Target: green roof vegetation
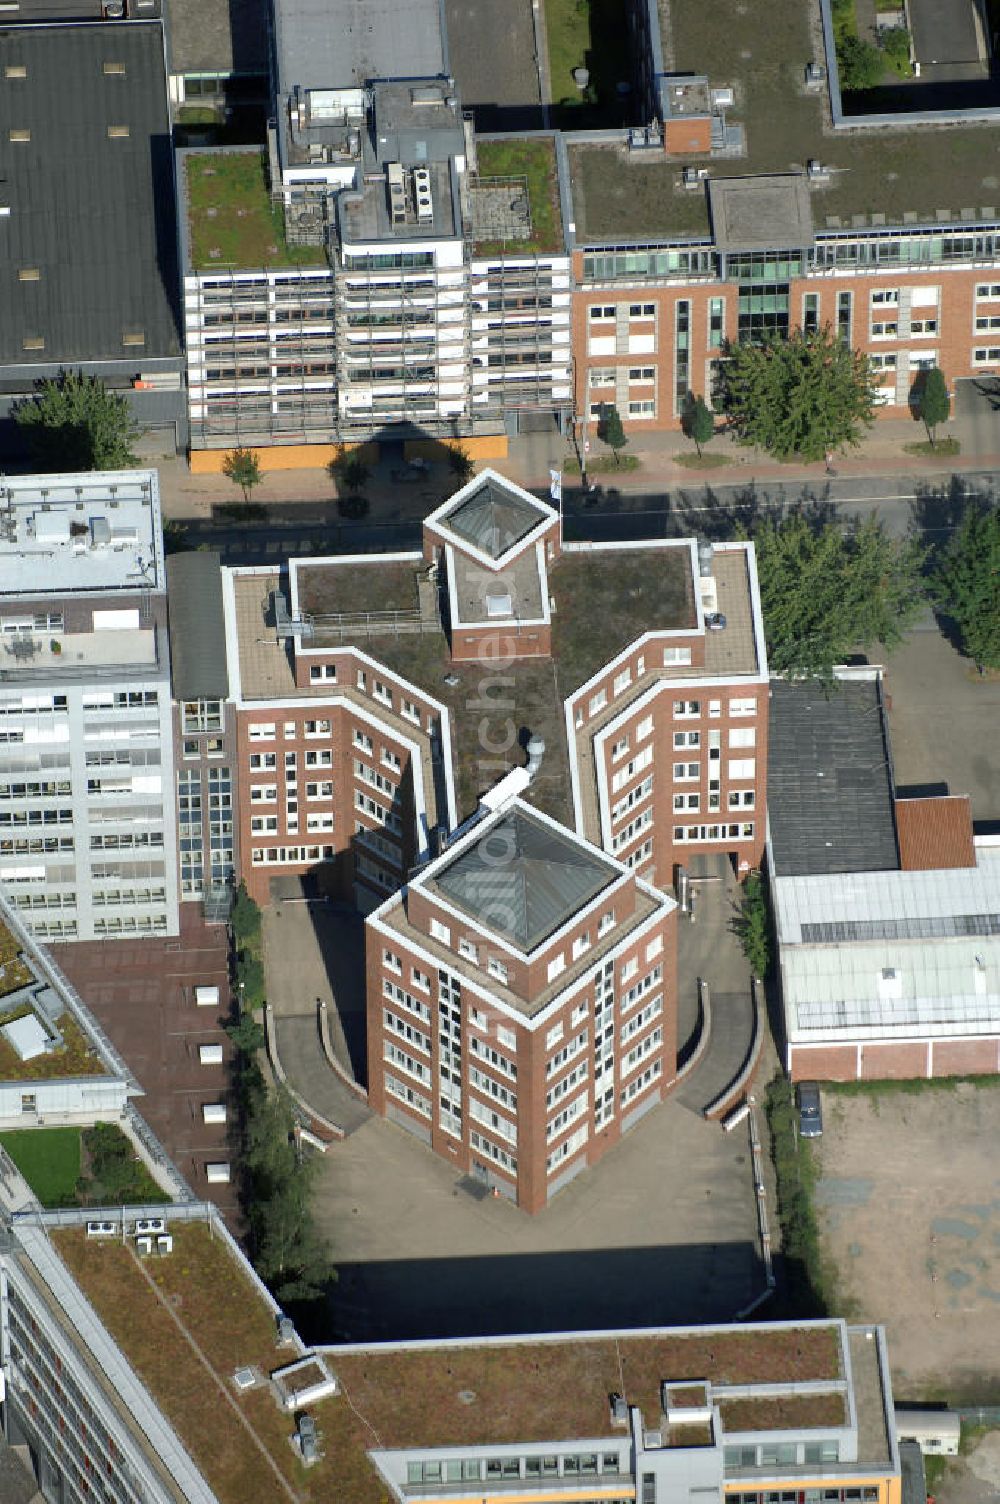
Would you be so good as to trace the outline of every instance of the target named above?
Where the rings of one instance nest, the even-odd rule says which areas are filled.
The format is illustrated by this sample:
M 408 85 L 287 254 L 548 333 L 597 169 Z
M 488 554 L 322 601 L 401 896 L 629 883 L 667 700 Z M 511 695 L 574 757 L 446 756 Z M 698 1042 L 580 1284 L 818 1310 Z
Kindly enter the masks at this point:
M 824 231 L 829 216 L 850 227 L 854 215 L 883 213 L 887 223 L 901 222 L 904 212 L 933 223 L 937 209 L 948 209 L 957 221 L 962 208 L 997 207 L 1000 176 L 1000 139 L 994 125 L 861 129 L 843 134 L 824 129 L 825 93 L 806 94 L 803 84 L 803 67 L 817 54 L 807 0 L 773 0 L 766 6 L 747 6 L 737 17 L 729 7 L 703 4 L 703 0 L 671 0 L 669 37 L 678 73 L 708 74 L 710 83 L 735 86 L 736 99 L 726 122 L 745 126 L 746 156 L 699 159 L 715 178 L 802 171 L 811 158 L 832 169 L 829 181 L 809 189 L 815 228 Z M 681 188 L 682 168 L 695 158 L 630 161 L 615 149 L 574 146 L 570 154 L 577 238 L 582 242 L 635 240 L 642 238 L 705 235 L 709 228 L 706 192 Z
M 546 0 L 543 9 L 546 37 L 551 98 L 561 127 L 568 130 L 622 125 L 622 106 L 617 94 L 618 82 L 630 80 L 633 72 L 629 53 L 629 28 L 624 24 L 620 0 Z M 574 79 L 574 70 L 585 67 L 589 73 L 587 87 L 580 89 Z
M 844 1395 L 838 1392 L 803 1394 L 733 1400 L 721 1400 L 719 1406 L 721 1420 L 726 1433 L 766 1430 L 793 1430 L 814 1428 L 841 1427 L 848 1423 Z
M 564 241 L 562 222 L 559 206 L 558 183 L 554 142 L 549 138 L 507 138 L 481 141 L 477 144 L 477 173 L 480 180 L 511 177 L 526 179 L 531 221 L 531 235 L 528 239 L 503 242 L 479 242 L 476 248 L 480 255 L 490 255 L 505 251 L 513 255 L 522 252 L 557 252 L 563 249 Z
M 36 1081 L 83 1076 L 109 1074 L 107 1067 L 69 1013 L 64 1013 L 55 1024 L 64 1039 L 61 1047 L 28 1060 L 22 1060 L 12 1046 L 4 1039 L 0 1037 L 0 1081 Z M 26 1006 L 21 1006 L 0 1014 L 0 1026 L 32 1011 Z
M 45 1208 L 54 1208 L 77 1205 L 77 1185 L 81 1169 L 81 1132 L 79 1128 L 56 1127 L 15 1130 L 0 1134 L 0 1142 L 35 1195 Z
M 337 1417 L 343 1413 L 346 1430 L 357 1426 L 359 1442 L 367 1434 L 338 1398 L 312 1406 L 328 1457 L 307 1472 L 288 1442 L 294 1423 L 277 1406 L 267 1385 L 237 1395 L 230 1379 L 235 1367 L 256 1365 L 266 1374 L 294 1360 L 294 1351 L 277 1349 L 275 1316 L 221 1241 L 212 1237 L 206 1223 L 172 1224 L 174 1241 L 173 1254 L 139 1264 L 131 1248 L 118 1243 L 88 1243 L 82 1229 L 53 1229 L 52 1240 L 103 1322 L 175 1428 L 221 1504 L 243 1504 L 249 1499 L 294 1497 L 302 1504 L 319 1504 L 335 1496 L 356 1504 L 377 1503 L 383 1496 L 361 1444 L 348 1457 L 341 1451 Z M 335 1464 L 337 1481 L 334 1487 L 330 1470 Z
M 183 158 L 191 265 L 197 270 L 322 264 L 324 257 L 319 247 L 291 247 L 285 239 L 283 211 L 272 203 L 266 175 L 265 153 L 254 149 L 246 151 L 208 151 L 192 153 Z

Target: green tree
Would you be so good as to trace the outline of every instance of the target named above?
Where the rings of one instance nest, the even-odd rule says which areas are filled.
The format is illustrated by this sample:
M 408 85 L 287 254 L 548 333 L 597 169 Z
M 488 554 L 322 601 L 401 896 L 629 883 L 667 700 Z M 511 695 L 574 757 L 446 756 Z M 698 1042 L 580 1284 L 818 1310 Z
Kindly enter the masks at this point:
M 265 1044 L 265 1031 L 249 1011 L 244 1011 L 236 1022 L 225 1025 L 226 1032 L 238 1052 L 248 1059 L 252 1059 Z
M 613 451 L 616 465 L 620 464 L 620 452 L 628 443 L 619 412 L 614 404 L 601 404 L 600 415 L 598 422 L 598 437 Z
M 836 51 L 840 88 L 847 92 L 873 89 L 880 84 L 885 70 L 885 58 L 879 49 L 855 35 L 847 35 L 838 43 Z
M 965 651 L 982 673 L 985 669 L 1000 667 L 1000 512 L 996 508 L 976 509 L 968 511 L 936 573 L 934 591 L 938 605 L 958 623 Z
M 936 445 L 935 432 L 938 425 L 947 421 L 950 415 L 950 397 L 944 375 L 939 366 L 933 366 L 925 372 L 925 379 L 917 394 L 917 403 L 920 416 L 924 423 L 932 448 Z
M 255 1066 L 249 1073 L 246 1085 L 243 1166 L 247 1176 L 248 1214 L 254 1266 L 281 1301 L 313 1299 L 334 1276 L 329 1263 L 329 1252 L 313 1221 L 311 1202 L 316 1162 L 300 1157 L 294 1138 L 294 1115 L 289 1094 L 282 1088 L 269 1090 Z
M 750 530 L 755 546 L 770 670 L 776 673 L 832 680 L 834 666 L 843 662 L 849 653 L 877 641 L 891 649 L 920 608 L 923 593 L 921 571 L 925 552 L 913 539 L 897 540 L 888 535 L 879 521 L 871 517 L 846 528 L 838 522 L 822 521 L 797 509 L 778 519 L 766 517 Z
M 759 344 L 731 344 L 719 375 L 722 406 L 740 442 L 758 447 L 783 460 L 797 455 L 807 460 L 819 459 L 828 451 L 856 445 L 874 420 L 875 391 L 867 357 L 849 348 L 828 327 L 810 332 L 796 331 L 786 339 L 770 338 Z
M 473 476 L 475 467 L 474 462 L 466 449 L 461 444 L 448 444 L 447 449 L 447 460 L 449 471 L 461 485 L 467 483 Z
M 223 463 L 223 472 L 242 492 L 244 503 L 249 503 L 252 490 L 260 484 L 263 478 L 257 453 L 253 449 L 238 447 L 226 453 Z
M 715 427 L 714 415 L 700 395 L 689 394 L 682 420 L 685 434 L 695 443 L 699 459 L 702 453 L 702 445 L 707 444 L 714 437 Z
M 248 893 L 245 882 L 241 882 L 236 890 L 230 916 L 230 927 L 234 943 L 238 949 L 259 942 L 261 931 L 261 910 Z
M 746 878 L 741 896 L 740 908 L 734 927 L 753 975 L 761 980 L 766 974 L 770 960 L 769 926 L 767 904 L 763 878 L 759 872 L 752 872 Z
M 57 377 L 36 382 L 34 395 L 17 403 L 12 410 L 13 419 L 27 440 L 36 468 L 41 471 L 77 471 L 125 469 L 138 463 L 132 447 L 140 434 L 125 396 L 109 389 L 99 378 L 76 371 L 61 371 Z
M 243 949 L 237 953 L 235 970 L 236 980 L 243 1006 L 248 1009 L 253 1010 L 262 1007 L 266 997 L 266 989 L 264 969 L 261 961 L 251 950 Z
M 331 462 L 329 468 L 332 477 L 347 494 L 357 493 L 366 485 L 371 473 L 370 468 L 366 463 L 358 449 L 351 451 L 341 450 L 337 457 Z

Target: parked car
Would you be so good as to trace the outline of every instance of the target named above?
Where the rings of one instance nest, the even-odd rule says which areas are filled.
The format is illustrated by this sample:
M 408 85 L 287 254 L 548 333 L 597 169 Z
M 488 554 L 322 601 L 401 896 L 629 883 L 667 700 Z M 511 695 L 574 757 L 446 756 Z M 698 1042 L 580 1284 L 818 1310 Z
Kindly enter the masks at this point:
M 820 1093 L 819 1086 L 814 1082 L 801 1082 L 797 1088 L 797 1097 L 799 1113 L 799 1132 L 801 1137 L 808 1138 L 821 1136 L 823 1130 Z

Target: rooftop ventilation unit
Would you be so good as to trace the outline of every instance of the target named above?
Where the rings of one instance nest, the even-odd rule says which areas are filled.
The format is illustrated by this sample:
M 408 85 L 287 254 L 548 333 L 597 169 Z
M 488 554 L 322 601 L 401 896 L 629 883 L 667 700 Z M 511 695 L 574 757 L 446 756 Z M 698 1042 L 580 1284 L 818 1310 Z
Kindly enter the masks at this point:
M 697 546 L 699 575 L 702 579 L 711 577 L 713 572 L 713 545 L 708 539 L 700 539 Z
M 810 181 L 815 182 L 825 182 L 830 180 L 830 170 L 828 166 L 823 165 L 819 159 L 809 159 L 807 163 L 807 176 Z
M 732 107 L 734 103 L 734 90 L 730 87 L 724 87 L 711 90 L 711 103 L 714 110 L 717 110 Z
M 709 176 L 708 169 L 691 166 L 687 166 L 683 169 L 682 182 L 684 188 L 690 190 L 698 188 Z
M 392 224 L 396 225 L 405 223 L 406 213 L 406 204 L 402 165 L 397 162 L 387 164 L 387 176 L 390 216 Z
M 488 618 L 506 618 L 512 616 L 512 598 L 508 590 L 499 585 L 489 588 L 485 595 L 486 613 Z
M 612 1425 L 626 1425 L 628 1421 L 628 1407 L 624 1396 L 620 1393 L 613 1393 L 610 1397 L 610 1417 Z
M 433 206 L 429 170 L 425 168 L 416 168 L 413 172 L 414 195 L 416 204 L 417 219 L 419 223 L 427 224 L 433 221 Z

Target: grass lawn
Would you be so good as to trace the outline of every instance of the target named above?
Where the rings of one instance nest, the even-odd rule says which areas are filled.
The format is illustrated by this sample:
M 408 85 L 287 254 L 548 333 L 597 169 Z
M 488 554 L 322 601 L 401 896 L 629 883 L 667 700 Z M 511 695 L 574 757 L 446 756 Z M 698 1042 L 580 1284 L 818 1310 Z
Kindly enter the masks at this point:
M 570 130 L 598 124 L 622 124 L 622 108 L 616 95 L 616 84 L 632 78 L 628 30 L 620 0 L 544 0 L 543 7 L 547 41 L 551 99 L 561 112 L 560 124 Z M 574 70 L 585 66 L 590 72 L 589 86 L 584 92 L 578 88 L 573 77 Z
M 290 247 L 285 240 L 283 212 L 271 203 L 266 177 L 264 152 L 254 151 L 205 151 L 185 158 L 185 177 L 191 261 L 196 269 L 326 264 L 320 247 Z
M 952 457 L 958 455 L 961 451 L 960 441 L 952 437 L 946 437 L 937 440 L 933 446 L 929 441 L 916 442 L 904 445 L 904 452 L 916 456 L 932 458 Z
M 57 1025 L 63 1038 L 63 1047 L 23 1061 L 7 1040 L 0 1039 L 0 1080 L 30 1081 L 107 1074 L 107 1068 L 92 1048 L 82 1031 L 71 1016 L 67 1013 L 61 1016 Z M 23 1007 L 4 1012 L 0 1011 L 0 1025 L 23 1015 L 29 1010 Z
M 531 235 L 529 239 L 501 246 L 491 243 L 477 243 L 477 253 L 494 254 L 503 249 L 515 251 L 560 251 L 564 242 L 558 195 L 555 149 L 551 139 L 506 139 L 480 142 L 477 147 L 477 171 L 480 179 L 511 177 L 526 179 L 531 219 Z
M 76 1185 L 81 1171 L 81 1134 L 78 1128 L 61 1127 L 10 1131 L 0 1134 L 0 1142 L 44 1207 L 73 1206 L 77 1204 Z
M 707 452 L 700 455 L 686 452 L 677 454 L 673 457 L 674 463 L 691 470 L 707 470 L 719 468 L 732 464 L 734 460 L 730 456 Z

